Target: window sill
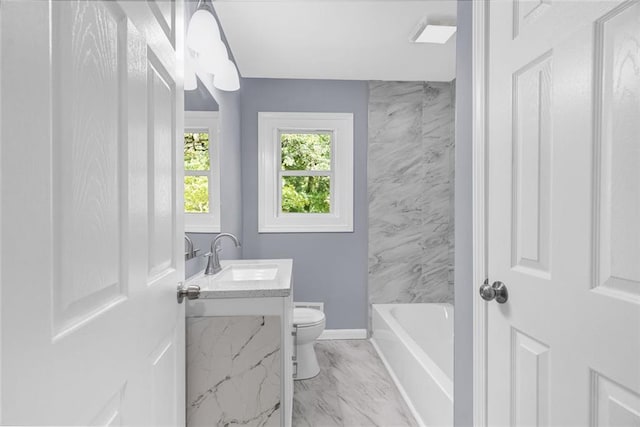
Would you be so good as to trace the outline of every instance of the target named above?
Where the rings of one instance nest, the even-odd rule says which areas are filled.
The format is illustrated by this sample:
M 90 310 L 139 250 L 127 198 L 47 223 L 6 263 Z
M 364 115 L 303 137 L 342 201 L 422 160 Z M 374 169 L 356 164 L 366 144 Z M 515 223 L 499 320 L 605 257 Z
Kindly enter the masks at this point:
M 190 233 L 220 233 L 221 231 L 221 227 L 219 226 L 203 225 L 185 225 L 185 232 Z
M 275 225 L 260 225 L 258 232 L 261 233 L 353 233 L 353 225 L 348 224 L 316 225 L 293 225 L 289 224 L 285 225 Z
M 185 214 L 185 220 L 184 229 L 186 233 L 220 233 L 222 227 L 220 227 L 220 223 L 214 220 L 215 219 L 208 215 L 203 215 L 202 217 L 191 214 Z

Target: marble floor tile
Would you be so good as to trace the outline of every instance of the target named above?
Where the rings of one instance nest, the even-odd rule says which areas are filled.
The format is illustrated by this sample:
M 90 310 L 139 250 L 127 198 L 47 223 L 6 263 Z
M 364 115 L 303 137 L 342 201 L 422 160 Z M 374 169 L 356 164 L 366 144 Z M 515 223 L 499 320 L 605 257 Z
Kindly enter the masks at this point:
M 292 426 L 299 427 L 334 426 L 343 426 L 344 424 L 337 394 L 331 391 L 303 390 L 296 388 L 294 396 L 293 407 L 293 421 Z
M 366 340 L 337 340 L 333 341 L 319 341 L 315 347 L 321 369 L 320 374 L 315 378 L 295 382 L 293 417 L 293 426 L 334 427 L 354 427 L 358 426 L 375 427 L 412 427 L 417 425 L 414 419 L 370 342 Z

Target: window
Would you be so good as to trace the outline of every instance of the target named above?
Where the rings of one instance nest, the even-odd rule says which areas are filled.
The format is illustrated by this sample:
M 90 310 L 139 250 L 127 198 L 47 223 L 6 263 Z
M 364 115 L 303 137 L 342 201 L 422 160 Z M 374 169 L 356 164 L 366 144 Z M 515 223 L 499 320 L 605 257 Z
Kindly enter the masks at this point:
M 218 112 L 200 112 L 186 111 L 185 116 L 184 145 L 184 192 L 185 232 L 220 232 L 220 167 L 218 135 Z
M 328 113 L 259 113 L 259 233 L 300 232 L 353 232 L 353 115 Z

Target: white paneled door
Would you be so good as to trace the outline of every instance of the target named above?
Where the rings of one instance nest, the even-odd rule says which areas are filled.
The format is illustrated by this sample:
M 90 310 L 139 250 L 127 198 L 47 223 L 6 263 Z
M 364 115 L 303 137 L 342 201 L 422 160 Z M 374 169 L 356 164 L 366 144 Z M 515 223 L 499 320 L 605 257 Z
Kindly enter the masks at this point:
M 176 303 L 176 286 L 184 275 L 182 232 L 182 171 L 180 163 L 183 108 L 182 96 L 182 1 L 2 0 L 0 7 L 0 114 L 1 254 L 0 419 L 3 425 L 41 425 L 184 426 L 184 307 Z
M 488 265 L 490 282 L 501 281 L 508 287 L 509 297 L 507 303 L 487 302 L 487 421 L 489 426 L 640 426 L 640 1 L 599 1 L 499 0 L 489 2 L 487 119 L 488 169 Z

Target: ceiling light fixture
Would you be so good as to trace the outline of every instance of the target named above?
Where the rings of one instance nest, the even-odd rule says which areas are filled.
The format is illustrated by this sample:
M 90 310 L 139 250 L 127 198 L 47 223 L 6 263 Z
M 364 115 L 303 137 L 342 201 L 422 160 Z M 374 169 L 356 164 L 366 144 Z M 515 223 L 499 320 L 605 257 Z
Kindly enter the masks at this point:
M 229 59 L 227 47 L 222 40 L 219 26 L 213 12 L 212 5 L 205 0 L 200 0 L 197 9 L 190 19 L 187 31 L 186 42 L 188 48 L 192 54 L 199 67 L 198 69 L 207 73 L 214 75 L 214 86 L 222 90 L 229 91 L 234 91 L 239 89 L 239 76 L 236 67 Z
M 224 62 L 224 63 L 219 72 L 214 75 L 213 84 L 215 88 L 225 91 L 238 91 L 240 87 L 239 76 L 235 65 L 232 61 L 228 60 Z
M 203 47 L 203 49 L 195 53 L 195 57 L 202 70 L 208 73 L 216 75 L 221 70 L 225 62 L 228 61 L 228 54 L 225 44 L 219 39 L 213 40 Z
M 422 30 L 418 32 L 416 36 L 413 38 L 413 42 L 418 43 L 427 43 L 444 44 L 455 34 L 456 30 L 456 26 L 452 25 L 426 24 Z
M 218 23 L 212 12 L 206 2 L 200 1 L 196 10 L 190 19 L 187 31 L 186 42 L 188 47 L 195 52 L 200 52 L 206 48 L 206 45 L 213 41 L 221 39 Z

